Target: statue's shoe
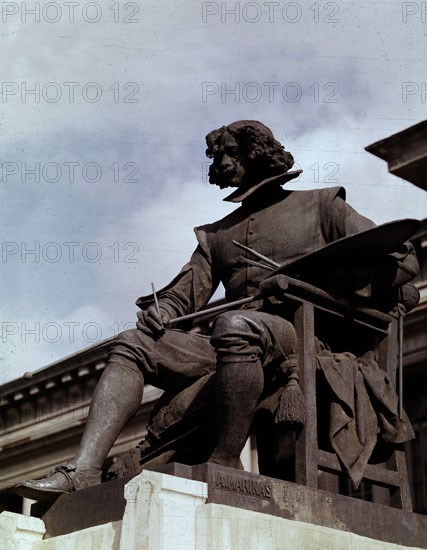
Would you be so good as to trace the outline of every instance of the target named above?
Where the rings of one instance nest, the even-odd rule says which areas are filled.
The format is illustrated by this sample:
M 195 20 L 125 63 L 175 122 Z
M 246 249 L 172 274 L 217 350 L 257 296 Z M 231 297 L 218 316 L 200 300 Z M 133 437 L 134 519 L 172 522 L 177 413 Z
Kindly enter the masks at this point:
M 71 492 L 101 483 L 101 469 L 96 468 L 84 469 L 78 469 L 73 463 L 57 466 L 51 475 L 38 480 L 24 480 L 15 487 L 15 492 L 19 495 L 23 497 L 39 501 L 50 501 L 55 499 L 62 494 Z

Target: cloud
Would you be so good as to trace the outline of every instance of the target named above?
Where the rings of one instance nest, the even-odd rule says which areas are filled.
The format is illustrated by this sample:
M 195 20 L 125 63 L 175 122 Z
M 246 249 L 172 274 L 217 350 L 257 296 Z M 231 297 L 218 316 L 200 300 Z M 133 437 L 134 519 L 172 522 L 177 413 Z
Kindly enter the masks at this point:
M 9 243 L 2 266 L 2 316 L 7 322 L 18 323 L 93 318 L 106 330 L 116 321 L 122 324 L 135 318 L 134 298 L 149 291 L 151 280 L 160 287 L 175 275 L 196 245 L 192 227 L 223 217 L 231 207 L 221 201 L 222 194 L 206 182 L 205 135 L 212 129 L 244 117 L 264 121 L 293 154 L 305 173 L 293 188 L 345 185 L 350 203 L 378 223 L 401 217 L 426 217 L 427 194 L 387 173 L 386 164 L 363 151 L 365 146 L 425 118 L 420 79 L 424 65 L 420 54 L 425 48 L 424 26 L 415 14 L 404 18 L 400 4 L 348 4 L 299 2 L 294 14 L 281 3 L 271 22 L 266 3 L 258 3 L 262 14 L 257 22 L 245 3 L 146 1 L 133 16 L 127 7 L 102 6 L 102 17 L 94 24 L 84 20 L 81 6 L 77 7 L 73 24 L 64 14 L 58 23 L 22 21 L 22 12 L 8 18 L 2 27 L 1 109 L 2 113 L 0 202 L 2 206 L 2 243 Z M 85 342 L 54 345 L 11 342 L 2 349 L 5 380 L 28 369 L 28 363 L 45 364 Z M 402 97 L 402 82 L 414 82 L 419 92 Z M 239 5 L 239 19 L 223 13 L 225 3 L 228 10 Z M 51 260 L 57 245 L 62 255 L 57 262 Z M 202 19 L 207 4 L 216 12 Z M 74 246 L 75 260 L 69 261 L 70 246 Z M 71 164 L 75 170 L 72 182 L 68 171 Z M 39 177 L 26 173 L 38 167 Z M 62 177 L 53 182 L 58 166 Z M 51 100 L 56 92 L 62 95 L 57 102 Z

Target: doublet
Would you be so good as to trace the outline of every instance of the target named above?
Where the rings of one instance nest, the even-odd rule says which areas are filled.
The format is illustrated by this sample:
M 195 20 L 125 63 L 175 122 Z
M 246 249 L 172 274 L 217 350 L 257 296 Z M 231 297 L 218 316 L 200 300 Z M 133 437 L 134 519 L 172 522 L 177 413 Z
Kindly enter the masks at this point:
M 337 239 L 375 227 L 373 222 L 358 213 L 345 202 L 345 190 L 341 187 L 302 191 L 287 191 L 276 185 L 270 185 L 249 196 L 240 207 L 219 221 L 195 228 L 198 245 L 190 260 L 170 284 L 159 292 L 160 305 L 174 318 L 195 311 L 205 306 L 221 281 L 224 285 L 227 301 L 236 300 L 255 293 L 259 283 L 268 272 L 245 262 L 244 254 L 232 241 L 237 241 L 256 250 L 279 264 L 298 258 Z M 416 265 L 413 247 L 408 243 L 394 256 L 400 276 L 402 271 L 407 272 L 406 280 L 410 280 L 414 275 L 412 264 Z M 138 298 L 137 305 L 143 308 L 152 302 L 152 296 Z

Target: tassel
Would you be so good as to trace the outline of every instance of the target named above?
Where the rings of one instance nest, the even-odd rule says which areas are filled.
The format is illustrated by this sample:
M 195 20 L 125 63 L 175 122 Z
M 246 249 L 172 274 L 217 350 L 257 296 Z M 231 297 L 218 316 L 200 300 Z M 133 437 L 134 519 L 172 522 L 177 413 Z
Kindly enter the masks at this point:
M 288 381 L 284 387 L 279 398 L 279 403 L 274 420 L 275 423 L 285 423 L 291 430 L 300 430 L 306 427 L 305 400 L 304 395 L 299 385 L 298 367 L 293 365 Z

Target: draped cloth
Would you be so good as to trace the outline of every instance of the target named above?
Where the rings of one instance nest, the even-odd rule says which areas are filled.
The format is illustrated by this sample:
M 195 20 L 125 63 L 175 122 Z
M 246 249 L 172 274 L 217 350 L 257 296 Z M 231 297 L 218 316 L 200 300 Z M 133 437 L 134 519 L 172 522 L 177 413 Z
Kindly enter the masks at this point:
M 414 438 L 414 433 L 406 413 L 403 414 L 403 420 L 398 419 L 398 400 L 395 389 L 387 373 L 381 369 L 375 359 L 374 353 L 370 351 L 359 357 L 349 353 L 333 353 L 325 349 L 316 355 L 317 367 L 323 374 L 331 390 L 333 396 L 329 405 L 330 416 L 329 431 L 329 441 L 343 467 L 348 474 L 355 488 L 359 486 L 370 457 L 379 438 L 389 443 L 399 444 Z

